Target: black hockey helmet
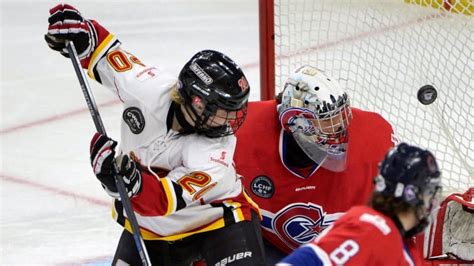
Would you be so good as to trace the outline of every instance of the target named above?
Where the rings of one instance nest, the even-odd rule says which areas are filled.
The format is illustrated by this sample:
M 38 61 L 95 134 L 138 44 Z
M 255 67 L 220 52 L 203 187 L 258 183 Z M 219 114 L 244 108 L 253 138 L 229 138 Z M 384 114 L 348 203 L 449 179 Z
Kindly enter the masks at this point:
M 238 65 L 232 60 L 225 55 L 219 52 L 211 50 L 203 50 L 194 55 L 184 66 L 179 75 L 179 91 L 188 111 L 192 112 L 191 117 L 194 123 L 194 130 L 198 133 L 204 134 L 209 137 L 219 137 L 234 134 L 241 125 L 245 119 L 250 87 L 244 74 Z M 217 123 L 216 115 L 222 121 Z
M 380 165 L 379 174 L 376 178 L 375 183 L 375 190 L 385 196 L 392 196 L 396 199 L 407 204 L 415 209 L 419 224 L 415 231 L 420 231 L 428 224 L 428 218 L 433 212 L 439 203 L 439 198 L 441 195 L 441 174 L 435 158 L 431 152 L 405 143 L 401 143 L 389 151 Z

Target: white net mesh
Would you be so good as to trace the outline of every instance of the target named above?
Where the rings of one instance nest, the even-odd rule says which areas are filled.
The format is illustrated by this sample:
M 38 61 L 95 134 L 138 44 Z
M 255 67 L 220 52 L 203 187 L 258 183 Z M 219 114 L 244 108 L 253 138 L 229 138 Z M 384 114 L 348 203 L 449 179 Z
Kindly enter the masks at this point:
M 281 89 L 289 73 L 301 64 L 310 64 L 318 67 L 339 80 L 347 90 L 355 107 L 380 113 L 392 124 L 400 140 L 427 148 L 435 153 L 443 173 L 445 191 L 464 191 L 474 184 L 474 117 L 473 91 L 474 69 L 474 28 L 473 5 L 470 0 L 460 1 L 454 6 L 441 5 L 425 6 L 407 3 L 402 0 L 367 1 L 355 0 L 300 1 L 292 0 L 275 0 L 275 52 L 276 92 Z M 438 97 L 432 105 L 422 105 L 417 99 L 417 90 L 425 84 L 431 84 L 437 89 Z M 459 13 L 446 11 L 447 8 L 455 9 Z

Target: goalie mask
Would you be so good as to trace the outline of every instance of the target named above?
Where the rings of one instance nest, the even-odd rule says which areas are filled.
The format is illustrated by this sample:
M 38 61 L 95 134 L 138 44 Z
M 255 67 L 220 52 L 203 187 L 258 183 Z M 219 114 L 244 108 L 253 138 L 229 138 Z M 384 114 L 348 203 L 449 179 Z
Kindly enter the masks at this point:
M 281 103 L 278 107 L 279 117 L 282 126 L 287 132 L 291 133 L 295 140 L 308 157 L 317 164 L 331 171 L 337 172 L 341 172 L 346 169 L 347 147 L 348 138 L 347 131 L 352 115 L 348 96 L 343 90 L 337 81 L 329 77 L 323 71 L 311 66 L 302 66 L 293 72 L 285 84 Z
M 234 134 L 241 125 L 245 119 L 250 87 L 240 67 L 232 60 L 220 52 L 209 50 L 204 50 L 193 56 L 184 66 L 179 75 L 179 79 L 178 86 L 180 95 L 184 101 L 185 111 L 193 123 L 191 125 L 178 116 L 178 120 L 183 127 L 191 127 L 196 133 L 205 135 L 209 137 L 221 137 Z
M 422 231 L 429 223 L 433 217 L 440 201 L 441 191 L 441 174 L 435 159 L 431 152 L 409 145 L 405 143 L 401 143 L 388 152 L 385 158 L 380 165 L 379 174 L 375 180 L 375 190 L 385 196 L 392 196 L 413 207 L 416 211 L 416 216 L 418 220 L 418 225 L 406 232 L 406 236 L 414 235 Z

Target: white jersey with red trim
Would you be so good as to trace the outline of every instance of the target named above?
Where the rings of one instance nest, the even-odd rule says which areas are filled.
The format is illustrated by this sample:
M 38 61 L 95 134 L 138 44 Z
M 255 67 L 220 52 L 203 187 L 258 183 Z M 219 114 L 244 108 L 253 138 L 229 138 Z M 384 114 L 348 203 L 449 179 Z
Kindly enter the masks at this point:
M 120 43 L 110 34 L 92 55 L 88 68 L 88 74 L 116 94 L 123 104 L 120 147 L 123 153 L 130 154 L 142 167 L 142 190 L 130 200 L 145 239 L 153 239 L 176 240 L 196 233 L 218 229 L 226 225 L 250 219 L 250 209 L 258 210 L 256 205 L 245 195 L 240 178 L 236 174 L 232 161 L 236 143 L 235 135 L 219 138 L 209 138 L 198 134 L 181 135 L 167 127 L 168 114 L 172 103 L 171 94 L 177 83 L 177 78 L 158 67 L 147 67 L 134 56 L 120 48 Z M 120 201 L 116 201 L 113 213 L 118 222 L 130 230 L 130 226 L 126 218 Z

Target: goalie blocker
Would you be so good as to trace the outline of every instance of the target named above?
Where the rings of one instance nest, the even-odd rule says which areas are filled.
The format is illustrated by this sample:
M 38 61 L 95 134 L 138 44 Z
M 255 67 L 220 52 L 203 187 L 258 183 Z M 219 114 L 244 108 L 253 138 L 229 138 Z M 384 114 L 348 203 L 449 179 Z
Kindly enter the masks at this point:
M 417 237 L 417 244 L 425 259 L 425 265 L 462 265 L 474 263 L 474 187 L 470 187 L 464 194 L 458 193 L 454 193 L 445 198 L 441 204 L 438 213 L 430 227 L 426 229 L 424 234 Z

